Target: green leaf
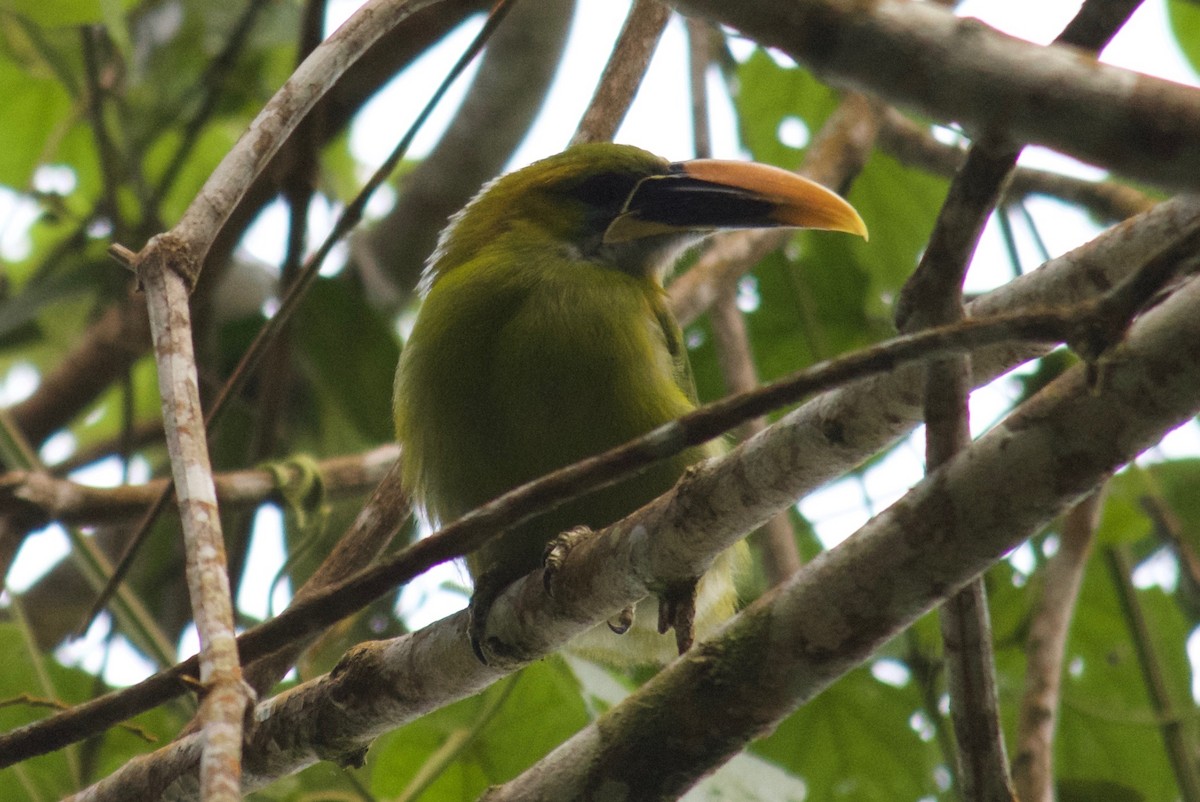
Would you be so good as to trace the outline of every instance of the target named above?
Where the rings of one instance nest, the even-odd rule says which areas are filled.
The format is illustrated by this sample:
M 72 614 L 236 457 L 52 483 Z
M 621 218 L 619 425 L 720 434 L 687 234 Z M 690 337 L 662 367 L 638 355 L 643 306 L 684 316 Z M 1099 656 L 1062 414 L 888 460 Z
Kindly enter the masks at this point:
M 380 738 L 372 748 L 367 760 L 371 792 L 378 798 L 392 798 L 404 790 L 435 753 L 449 743 L 456 751 L 451 762 L 431 781 L 422 799 L 473 799 L 491 784 L 507 781 L 529 767 L 589 721 L 573 673 L 560 658 L 553 658 L 531 665 L 511 679 L 499 683 L 478 696 L 461 701 Z
M 780 142 L 780 130 L 784 123 L 794 118 L 806 127 L 810 135 L 817 131 L 837 105 L 837 94 L 827 86 L 818 82 L 806 71 L 797 67 L 783 67 L 776 63 L 766 51 L 758 49 L 738 69 L 733 97 L 738 116 L 740 138 L 755 160 L 792 168 L 799 165 L 803 149 Z
M 1183 0 L 1167 0 L 1168 20 L 1176 41 L 1195 71 L 1200 72 L 1200 7 L 1193 2 L 1187 2 Z
M 934 744 L 923 740 L 909 723 L 921 705 L 913 682 L 900 689 L 879 681 L 865 667 L 849 673 L 785 720 L 774 733 L 752 747 L 755 754 L 768 758 L 804 781 L 808 788 L 808 799 L 893 802 L 899 799 L 916 799 L 937 793 L 933 772 L 941 759 Z
M 1173 773 L 1163 747 L 1162 724 L 1151 704 L 1127 622 L 1116 593 L 1103 550 L 1098 548 L 1088 563 L 1069 637 L 1063 683 L 1061 716 L 1056 747 L 1056 770 L 1057 776 L 1115 783 L 1136 791 L 1146 799 L 1175 799 L 1178 793 Z M 1184 719 L 1185 732 L 1194 739 L 1195 722 L 1191 715 L 1191 672 L 1184 646 L 1190 630 L 1174 601 L 1157 587 L 1136 592 L 1153 636 L 1153 647 L 1158 666 L 1179 713 L 1188 711 Z
M 1151 482 L 1145 469 L 1136 465 L 1132 465 L 1109 480 L 1099 524 L 1095 534 L 1096 542 L 1104 544 L 1139 541 L 1150 532 L 1151 524 L 1139 500 L 1150 492 Z
M 0 150 L 0 183 L 21 191 L 29 187 L 35 169 L 44 155 L 48 144 L 55 141 L 68 124 L 71 111 L 71 102 L 68 94 L 59 82 L 50 78 L 32 76 L 9 60 L 0 58 L 0 97 L 4 97 L 4 115 L 9 122 L 19 120 L 21 125 L 5 125 L 3 146 Z M 53 5 L 42 3 L 45 8 L 52 9 Z
M 322 441 L 332 446 L 342 437 L 358 438 L 360 445 L 390 441 L 394 436 L 391 407 L 394 369 L 399 357 L 399 350 L 391 330 L 379 315 L 375 314 L 357 288 L 344 281 L 318 280 L 310 290 L 295 319 L 292 330 L 297 349 L 297 364 L 313 388 L 322 410 L 320 426 L 330 427 L 322 434 Z M 344 442 L 336 451 L 346 450 Z
M 131 8 L 136 0 L 84 0 L 55 0 L 49 3 L 36 0 L 0 0 L 0 12 L 7 12 L 20 15 L 32 22 L 45 27 L 61 27 L 108 22 L 112 14 L 112 5 L 124 9 Z
M 73 705 L 90 698 L 98 690 L 96 678 L 85 671 L 65 667 L 49 657 L 32 657 L 17 623 L 0 623 L 0 652 L 5 656 L 0 664 L 0 706 L 0 731 L 8 732 L 16 727 L 45 718 L 55 711 L 24 701 L 27 694 L 43 702 Z M 37 757 L 0 771 L 0 800 L 56 800 L 78 790 L 77 782 L 89 780 L 80 776 L 79 745 Z M 137 732 L 123 726 L 112 729 L 95 743 L 93 771 L 99 776 L 106 775 L 128 762 L 134 755 L 146 752 L 149 747 L 145 735 L 159 743 L 164 743 L 182 722 L 164 708 L 137 717 L 131 724 L 137 727 Z M 38 681 L 39 675 L 47 678 L 54 695 L 51 699 L 44 696 Z

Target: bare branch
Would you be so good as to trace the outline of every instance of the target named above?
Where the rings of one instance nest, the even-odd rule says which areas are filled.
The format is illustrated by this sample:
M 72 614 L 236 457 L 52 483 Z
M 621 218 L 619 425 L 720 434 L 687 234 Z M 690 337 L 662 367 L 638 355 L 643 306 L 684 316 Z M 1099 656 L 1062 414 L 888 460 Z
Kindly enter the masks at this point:
M 1043 47 L 1004 35 L 973 19 L 959 18 L 934 4 L 879 0 L 868 5 L 827 0 L 780 3 L 764 0 L 730 3 L 719 0 L 675 0 L 678 8 L 736 28 L 763 45 L 778 47 L 833 85 L 871 93 L 938 120 L 957 121 L 976 140 L 998 134 L 1016 141 L 1043 145 L 1132 178 L 1172 189 L 1200 188 L 1200 90 L 1092 61 L 1066 46 Z
M 1043 170 L 1018 166 L 1003 196 L 1008 200 L 1035 194 L 1047 195 L 1081 206 L 1104 223 L 1114 223 L 1148 210 L 1158 201 L 1135 188 L 1112 181 L 1090 181 Z M 888 107 L 883 113 L 879 139 L 880 147 L 904 164 L 949 177 L 959 169 L 966 154 L 965 148 L 940 142 L 925 128 L 918 125 L 896 110 Z
M 635 0 L 592 99 L 570 144 L 612 140 L 632 102 L 671 14 L 670 8 L 658 0 Z
M 808 565 L 789 582 L 740 614 L 720 636 L 698 647 L 515 781 L 492 792 L 491 800 L 586 798 L 590 789 L 619 776 L 637 799 L 672 798 L 845 673 L 1123 464 L 1200 409 L 1200 319 L 1193 312 L 1200 299 L 1200 280 L 1195 280 L 1136 323 L 1104 388 L 1089 387 L 1083 368 L 1073 369 L 841 545 Z M 539 570 L 508 589 L 492 611 L 493 629 L 507 643 L 518 644 L 525 660 L 543 653 L 649 592 L 649 586 L 699 569 L 737 538 L 757 511 L 780 501 L 780 470 L 805 457 L 790 448 L 785 428 L 776 426 L 723 458 L 700 465 L 673 491 L 573 550 L 555 578 L 555 597 L 545 594 Z M 372 737 L 494 681 L 502 672 L 475 660 L 465 637 L 466 613 L 458 613 L 409 636 L 355 647 L 334 671 L 260 705 L 247 754 L 246 788 L 253 788 L 324 758 L 356 763 Z M 83 794 L 78 800 L 116 799 L 150 779 L 194 765 L 194 742 L 189 739 L 133 763 Z M 1015 491 L 1002 496 L 989 492 L 1000 478 Z M 1151 390 L 1160 402 L 1150 407 L 1143 402 Z M 714 738 L 712 721 L 721 720 L 721 738 Z
M 1040 593 L 1035 603 L 1026 649 L 1027 663 L 1025 686 L 1020 708 L 1016 751 L 1013 761 L 1013 778 L 1018 797 L 1024 802 L 1054 802 L 1053 743 L 1057 720 L 1068 633 L 1101 508 L 1102 491 L 1097 491 L 1076 504 L 1066 515 L 1060 533 L 1058 550 L 1045 566 Z
M 200 713 L 204 745 L 201 758 L 201 784 L 203 800 L 218 802 L 240 800 L 242 724 L 251 695 L 242 678 L 235 638 L 233 609 L 222 534 L 200 402 L 185 279 L 168 266 L 164 259 L 151 257 L 137 267 L 146 295 L 156 357 L 163 414 L 187 556 L 187 577 L 193 613 L 201 643 L 200 679 L 206 691 Z
M 768 464 L 755 467 L 754 476 L 770 481 L 771 495 L 792 500 L 845 472 L 907 432 L 920 422 L 923 371 L 916 366 L 861 380 L 817 397 L 787 415 L 773 438 L 786 440 L 788 450 L 805 458 L 782 471 Z M 999 315 L 1016 310 L 1071 303 L 1095 297 L 1119 281 L 1161 243 L 1172 243 L 1200 231 L 1200 198 L 1182 197 L 1163 203 L 1146 214 L 1111 229 L 1085 245 L 971 303 L 968 310 L 972 316 Z M 188 661 L 132 687 L 82 704 L 67 713 L 0 735 L 0 763 L 6 765 L 83 738 L 183 692 L 180 678 L 196 672 L 196 662 Z M 240 645 L 248 659 L 273 650 L 296 635 L 295 620 L 322 612 L 318 604 L 294 609 L 242 636 Z M 1046 346 L 1006 343 L 976 351 L 973 360 L 973 382 L 983 384 L 1019 363 L 1046 353 Z M 454 553 L 426 540 L 415 546 L 427 566 Z
M 168 480 L 164 478 L 137 485 L 125 485 L 109 488 L 94 487 L 63 479 L 43 471 L 15 471 L 0 475 L 0 500 L 6 499 L 30 507 L 38 527 L 54 520 L 69 525 L 99 525 L 131 520 L 141 514 L 161 493 Z M 398 446 L 387 444 L 361 454 L 331 458 L 315 464 L 324 488 L 332 496 L 365 493 L 378 483 L 399 453 Z M 283 461 L 277 465 L 279 470 L 251 469 L 221 473 L 214 476 L 217 498 L 222 510 L 254 507 L 277 496 L 281 485 L 299 478 L 300 468 Z

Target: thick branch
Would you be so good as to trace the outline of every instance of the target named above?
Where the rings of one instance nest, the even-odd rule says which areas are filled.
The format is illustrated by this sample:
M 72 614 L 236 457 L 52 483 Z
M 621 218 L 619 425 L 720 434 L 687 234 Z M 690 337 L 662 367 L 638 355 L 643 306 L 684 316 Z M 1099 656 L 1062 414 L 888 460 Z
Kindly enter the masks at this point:
M 607 780 L 628 783 L 630 799 L 671 799 L 835 680 L 1130 459 L 1200 409 L 1200 281 L 1194 281 L 1139 321 L 1099 391 L 1088 385 L 1083 368 L 1072 370 L 850 538 L 742 613 L 718 638 L 697 648 L 521 777 L 493 793 L 492 799 L 548 800 L 585 798 Z M 546 596 L 539 571 L 511 587 L 493 610 L 493 632 L 505 641 L 541 654 L 677 575 L 694 575 L 775 504 L 791 502 L 783 488 L 789 467 L 806 458 L 792 448 L 785 427 L 775 427 L 724 457 L 699 466 L 672 492 L 573 550 L 555 579 L 556 596 Z M 332 673 L 258 706 L 258 725 L 247 748 L 247 785 L 251 788 L 323 758 L 354 762 L 373 736 L 488 684 L 502 672 L 476 662 L 465 637 L 466 613 L 459 613 L 404 638 L 357 646 Z M 149 779 L 194 763 L 194 742 L 185 741 L 130 765 L 77 798 L 97 801 L 144 790 Z M 989 492 L 1000 482 L 1014 491 L 1003 495 Z
M 998 134 L 1016 141 L 1044 145 L 1121 174 L 1167 188 L 1200 188 L 1200 90 L 1096 62 L 1069 47 L 1035 45 L 997 32 L 976 20 L 960 18 L 934 4 L 879 0 L 868 4 L 823 0 L 782 3 L 766 0 L 730 3 L 723 0 L 675 0 L 679 9 L 734 27 L 762 45 L 778 47 L 833 85 L 869 92 L 933 118 L 961 124 L 975 140 Z
M 1089 385 L 1084 368 L 1073 369 L 920 484 L 839 547 L 818 557 L 778 592 L 770 593 L 745 611 L 713 641 L 694 650 L 517 779 L 485 796 L 489 802 L 588 798 L 607 784 L 621 782 L 631 799 L 671 799 L 763 734 L 987 567 L 1149 445 L 1200 410 L 1200 317 L 1193 312 L 1200 301 L 1200 281 L 1195 281 L 1139 323 L 1121 349 L 1120 363 L 1099 392 Z M 711 524 L 680 513 L 692 503 L 708 505 L 716 515 L 757 484 L 758 471 L 747 470 L 740 484 L 706 466 L 677 495 L 657 519 L 645 521 L 657 540 L 678 540 L 679 548 L 708 548 Z M 788 462 L 771 455 L 767 464 L 785 470 Z M 1008 493 L 991 492 L 1002 483 Z
M 850 469 L 919 424 L 923 370 L 911 367 L 856 382 L 817 397 L 786 416 L 787 428 L 780 431 L 795 452 L 806 455 L 804 462 L 773 478 L 787 483 L 778 491 L 791 501 Z M 1008 311 L 1078 302 L 1111 287 L 1159 246 L 1200 231 L 1200 198 L 1182 197 L 1162 204 L 1148 213 L 1116 227 L 1087 244 L 973 302 L 968 309 L 973 316 L 992 315 Z M 9 763 L 48 751 L 101 730 L 183 692 L 178 678 L 196 670 L 187 662 L 128 689 L 87 702 L 67 712 L 0 736 L 0 762 Z M 1045 353 L 1047 347 L 1007 343 L 975 351 L 973 382 L 981 385 L 1014 365 Z M 268 624 L 242 636 L 244 645 L 255 632 L 288 627 L 296 622 L 286 613 Z

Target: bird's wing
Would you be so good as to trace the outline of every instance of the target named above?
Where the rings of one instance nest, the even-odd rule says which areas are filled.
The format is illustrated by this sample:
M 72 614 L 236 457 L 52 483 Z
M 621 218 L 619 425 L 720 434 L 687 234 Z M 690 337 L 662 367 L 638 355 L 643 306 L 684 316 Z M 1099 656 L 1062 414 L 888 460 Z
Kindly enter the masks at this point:
M 698 397 L 693 374 L 680 326 L 660 297 L 654 309 L 669 354 L 672 360 L 672 372 L 675 383 L 689 399 L 693 406 L 699 406 Z

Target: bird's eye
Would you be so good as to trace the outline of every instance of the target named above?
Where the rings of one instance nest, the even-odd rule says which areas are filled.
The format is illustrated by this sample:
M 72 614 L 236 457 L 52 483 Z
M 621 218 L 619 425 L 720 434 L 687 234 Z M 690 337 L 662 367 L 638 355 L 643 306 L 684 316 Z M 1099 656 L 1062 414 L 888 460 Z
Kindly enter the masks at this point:
M 624 204 L 642 177 L 628 172 L 605 172 L 591 175 L 570 188 L 569 195 L 608 216 L 614 216 L 621 211 Z

